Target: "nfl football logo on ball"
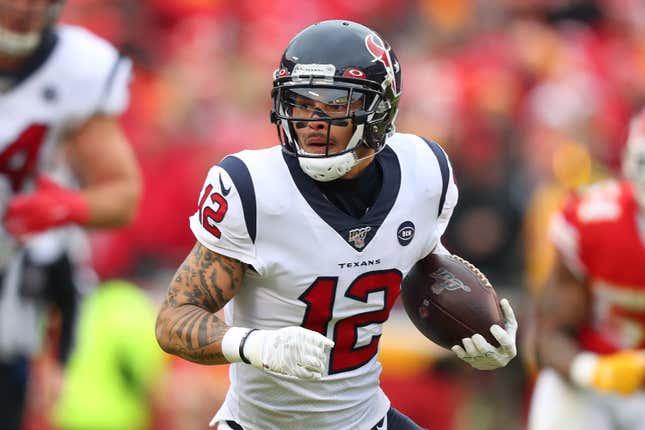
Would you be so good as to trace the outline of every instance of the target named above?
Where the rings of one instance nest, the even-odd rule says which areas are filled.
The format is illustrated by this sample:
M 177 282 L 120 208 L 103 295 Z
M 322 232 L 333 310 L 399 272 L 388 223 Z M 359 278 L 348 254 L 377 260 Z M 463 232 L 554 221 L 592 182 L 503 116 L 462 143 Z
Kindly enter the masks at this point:
M 436 271 L 430 274 L 430 277 L 436 281 L 431 287 L 432 292 L 437 295 L 442 293 L 444 291 L 451 291 L 462 290 L 466 292 L 470 292 L 471 288 L 466 285 L 458 278 L 451 272 L 443 268 L 438 268 Z
M 494 323 L 504 327 L 504 317 L 495 291 L 485 276 L 473 265 L 459 256 L 453 255 L 431 253 L 423 259 L 417 262 L 403 279 L 401 286 L 401 297 L 406 313 L 417 329 L 433 342 L 447 349 L 461 343 L 462 339 L 479 333 L 494 346 L 500 345 L 489 330 Z

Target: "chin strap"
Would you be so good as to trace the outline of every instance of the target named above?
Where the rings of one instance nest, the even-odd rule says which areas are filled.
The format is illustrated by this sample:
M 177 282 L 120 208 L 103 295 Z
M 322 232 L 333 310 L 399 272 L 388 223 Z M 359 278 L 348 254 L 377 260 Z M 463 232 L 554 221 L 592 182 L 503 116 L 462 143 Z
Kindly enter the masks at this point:
M 41 33 L 35 32 L 25 34 L 17 33 L 0 26 L 0 53 L 13 57 L 19 57 L 28 55 L 37 47 L 41 39 Z
M 333 155 L 322 157 L 316 157 L 315 154 L 310 154 L 301 150 L 299 146 L 296 145 L 298 149 L 298 153 L 304 155 L 314 155 L 314 157 L 298 157 L 300 166 L 305 173 L 313 179 L 320 182 L 328 182 L 340 178 L 346 174 L 359 162 L 374 155 L 374 153 L 362 158 L 358 158 L 355 152 L 357 147 L 361 144 L 361 140 L 363 135 L 364 125 L 359 123 L 356 128 L 346 147 L 348 151 L 337 155 Z
M 313 179 L 320 182 L 328 182 L 340 178 L 350 171 L 358 161 L 353 150 L 336 156 L 316 158 L 302 157 L 297 157 L 302 170 Z
M 302 170 L 313 179 L 320 182 L 328 182 L 342 177 L 350 171 L 355 166 L 362 161 L 376 156 L 383 148 L 382 146 L 380 149 L 361 158 L 357 157 L 355 150 L 334 156 L 317 158 L 297 157 Z

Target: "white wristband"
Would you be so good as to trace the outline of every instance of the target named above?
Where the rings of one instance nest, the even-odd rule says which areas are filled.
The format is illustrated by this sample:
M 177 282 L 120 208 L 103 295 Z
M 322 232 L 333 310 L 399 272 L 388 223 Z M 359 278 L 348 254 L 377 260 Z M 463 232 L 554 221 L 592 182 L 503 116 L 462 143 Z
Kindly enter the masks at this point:
M 251 329 L 236 327 L 231 327 L 225 334 L 222 340 L 221 347 L 223 355 L 230 363 L 241 362 L 243 361 L 240 355 L 240 346 L 242 341 Z
M 255 330 L 247 336 L 244 349 L 244 353 L 250 364 L 257 368 L 263 369 L 262 357 L 264 346 L 266 340 L 266 336 L 264 334 L 268 332 L 265 330 Z
M 587 352 L 583 352 L 575 356 L 571 364 L 569 372 L 569 377 L 573 383 L 581 387 L 590 387 L 592 384 L 593 375 L 599 358 L 597 354 Z

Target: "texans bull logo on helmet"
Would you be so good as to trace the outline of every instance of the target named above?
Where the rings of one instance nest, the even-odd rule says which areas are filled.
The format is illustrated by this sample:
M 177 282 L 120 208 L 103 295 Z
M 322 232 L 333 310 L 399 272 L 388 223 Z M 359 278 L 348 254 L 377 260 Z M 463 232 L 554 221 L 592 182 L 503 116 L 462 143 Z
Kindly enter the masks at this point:
M 395 69 L 399 64 L 393 64 L 390 54 L 390 48 L 385 46 L 385 44 L 380 37 L 374 34 L 370 34 L 365 39 L 365 45 L 367 49 L 374 58 L 373 62 L 380 61 L 384 65 L 387 75 L 392 79 L 392 87 L 395 94 L 399 91 L 396 86 Z
M 285 154 L 296 157 L 300 166 L 305 173 L 317 181 L 330 181 L 345 175 L 361 158 L 355 154 L 357 149 L 364 147 L 380 152 L 384 147 L 388 138 L 394 134 L 401 88 L 401 68 L 393 51 L 388 43 L 372 30 L 360 24 L 341 20 L 330 20 L 311 25 L 296 35 L 288 45 L 274 74 L 272 97 L 271 121 L 276 125 L 279 138 Z M 332 127 L 351 124 L 353 132 L 344 150 L 328 152 L 331 145 L 330 136 L 326 137 L 324 153 L 318 154 L 305 151 L 298 140 L 297 130 L 308 123 L 327 124 L 328 135 Z M 336 105 L 346 104 L 344 115 L 329 117 L 318 115 L 293 115 L 297 99 L 304 97 L 329 104 L 330 100 Z

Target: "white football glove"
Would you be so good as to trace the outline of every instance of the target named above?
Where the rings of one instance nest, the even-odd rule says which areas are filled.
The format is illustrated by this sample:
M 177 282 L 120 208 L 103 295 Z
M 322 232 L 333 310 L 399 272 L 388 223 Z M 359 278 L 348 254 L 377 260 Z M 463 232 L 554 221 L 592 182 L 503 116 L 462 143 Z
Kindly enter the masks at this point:
M 481 370 L 491 370 L 503 367 L 517 354 L 516 341 L 516 334 L 518 325 L 513 311 L 507 299 L 501 299 L 500 304 L 505 317 L 505 329 L 496 324 L 490 327 L 490 331 L 500 345 L 497 349 L 492 345 L 480 334 L 476 334 L 469 338 L 462 339 L 463 347 L 460 345 L 455 345 L 451 349 L 459 358 L 467 362 L 474 368 Z
M 247 335 L 250 330 L 233 327 L 226 333 L 222 342 L 222 350 L 227 359 L 232 362 L 248 360 L 253 367 L 307 380 L 313 380 L 320 379 L 328 366 L 329 352 L 334 345 L 333 341 L 318 333 L 298 326 L 292 326 L 276 330 L 254 330 Z M 239 349 L 243 349 L 242 358 L 239 353 Z M 238 354 L 234 351 L 238 348 Z

